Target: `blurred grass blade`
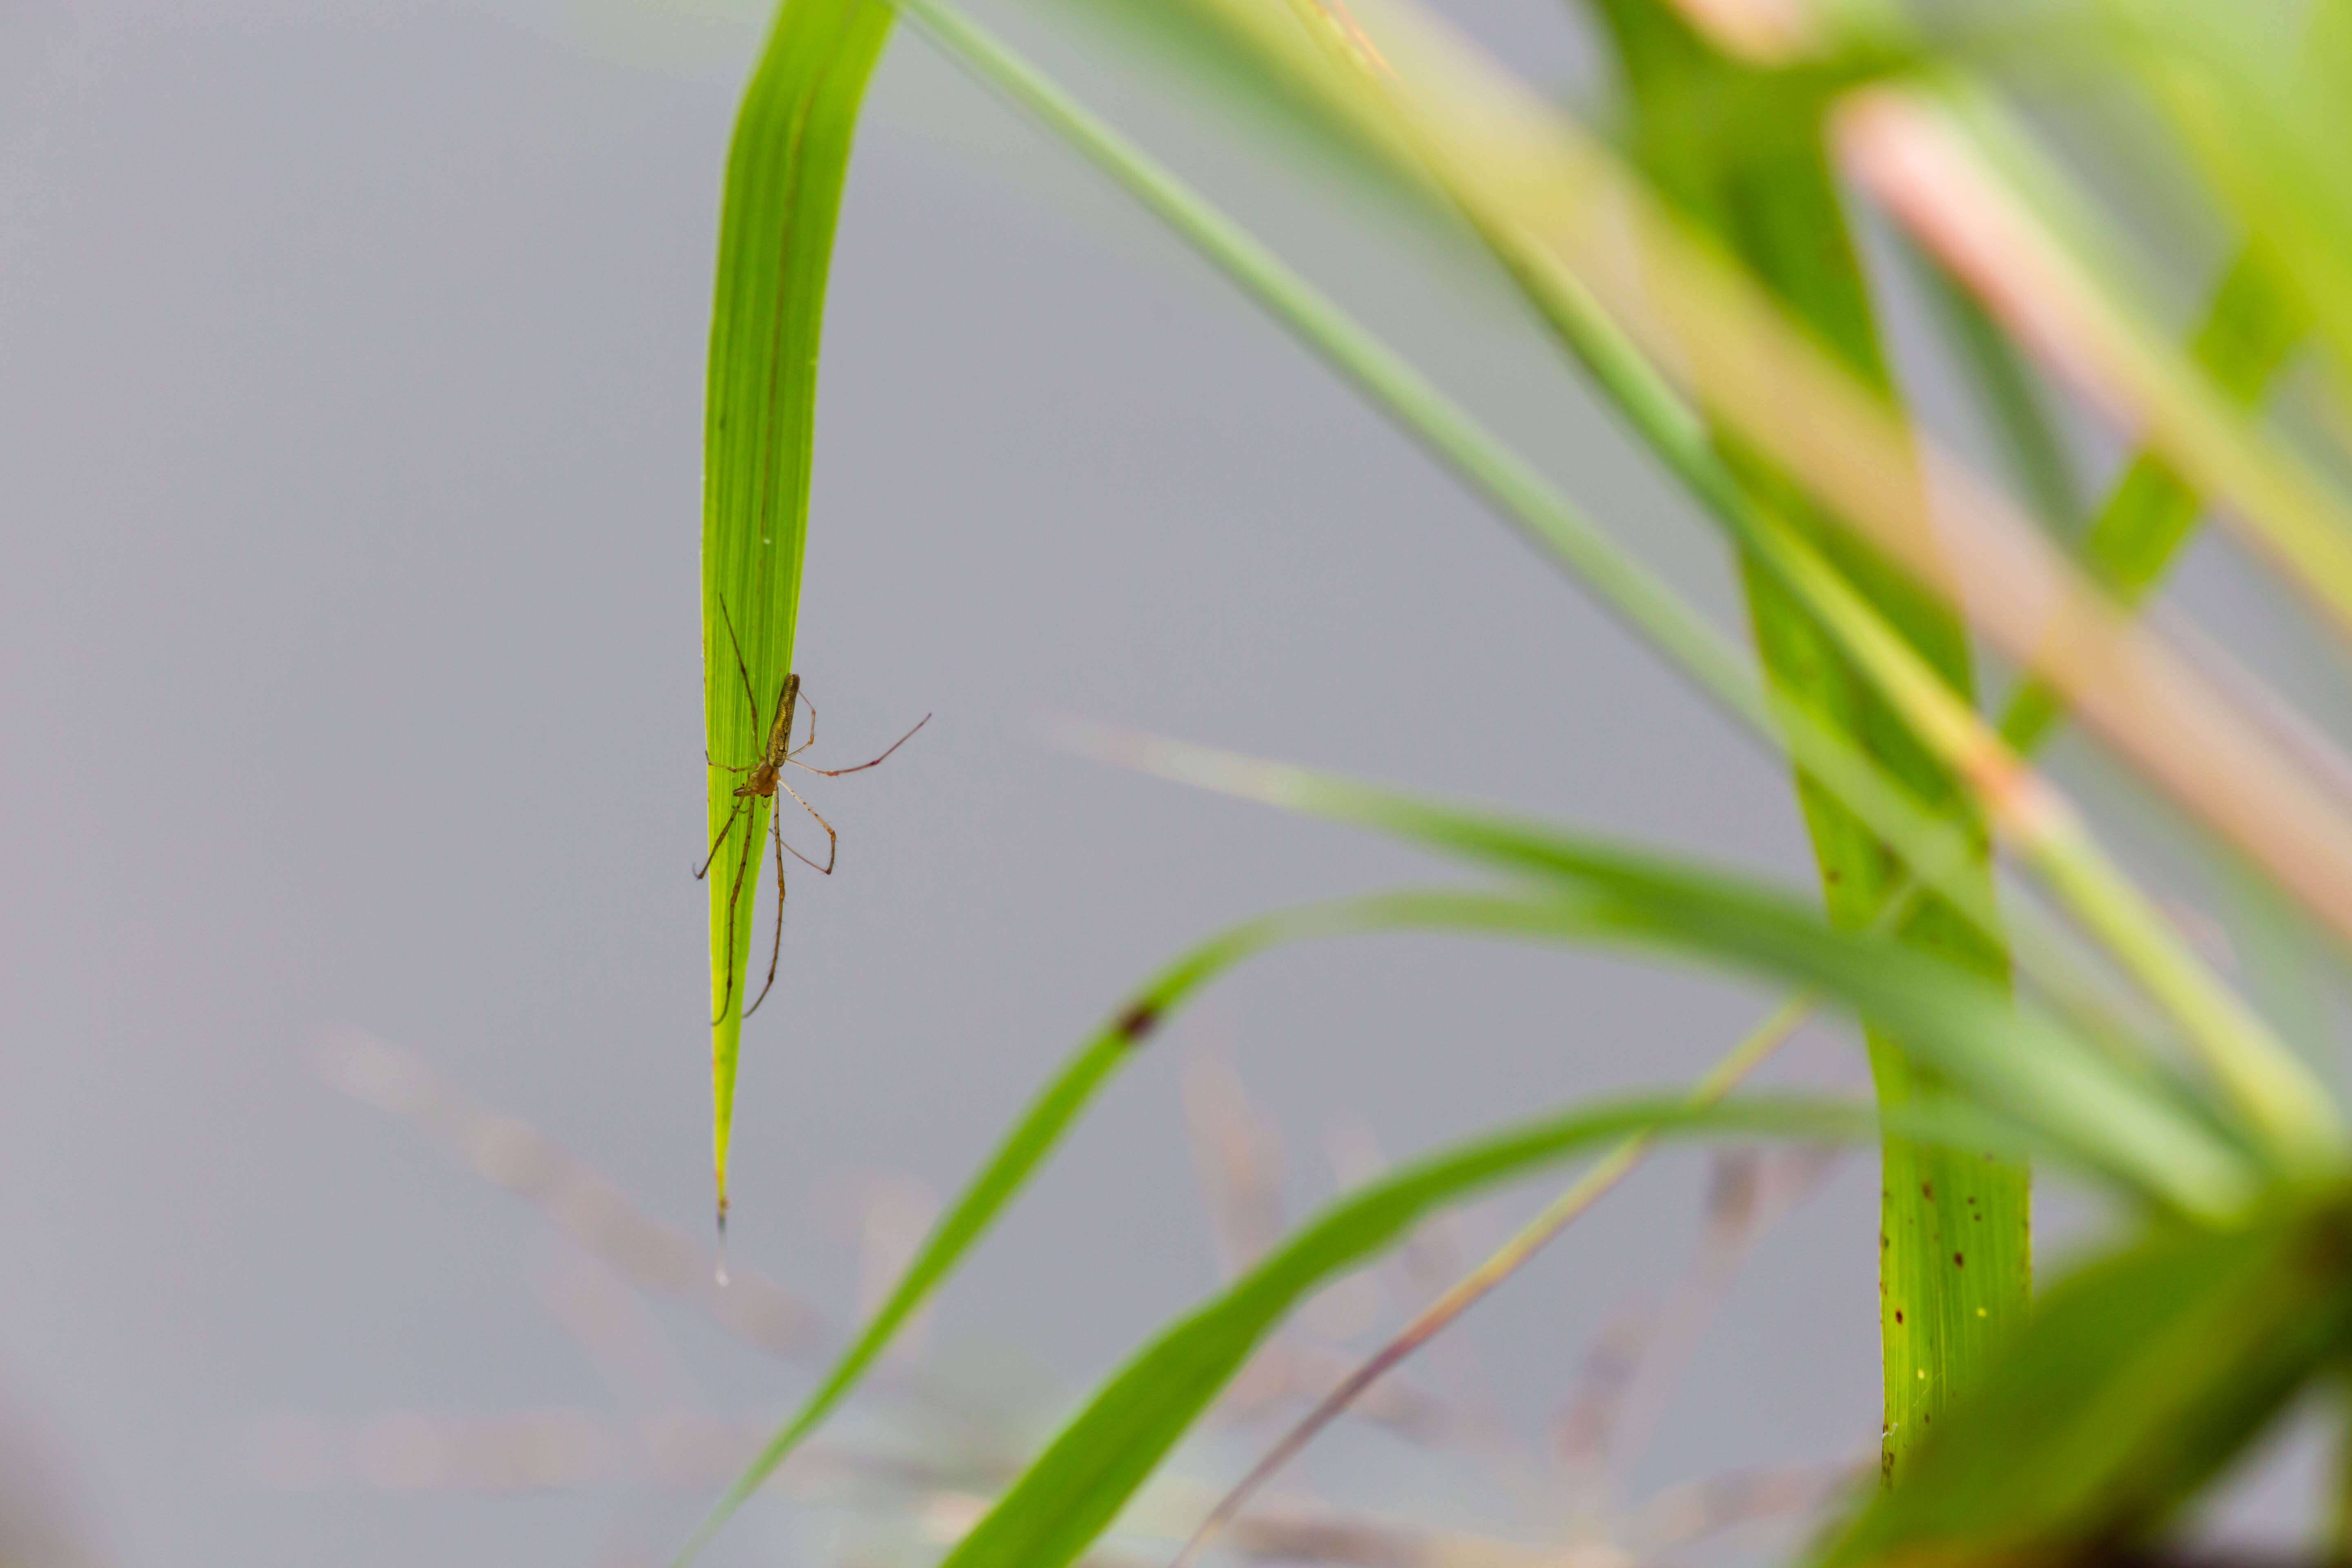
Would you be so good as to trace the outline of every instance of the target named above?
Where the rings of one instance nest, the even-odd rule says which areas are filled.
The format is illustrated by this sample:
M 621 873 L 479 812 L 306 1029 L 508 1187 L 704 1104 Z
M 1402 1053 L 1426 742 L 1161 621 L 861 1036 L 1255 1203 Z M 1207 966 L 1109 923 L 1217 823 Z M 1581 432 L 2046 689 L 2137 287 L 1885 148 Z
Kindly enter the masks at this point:
M 1293 1427 L 1222 1500 L 1187 1551 L 1196 1551 L 1221 1522 L 1237 1513 L 1250 1495 L 1378 1378 L 1416 1350 L 1590 1206 L 1638 1163 L 1647 1141 L 1636 1136 L 1572 1186 L 1530 1225 L 1365 1363 Z M 2086 563 L 2121 598 L 2135 602 L 2154 584 L 2190 534 L 2199 509 L 2198 499 L 2158 458 L 2145 450 L 2135 457 L 2081 542 Z M 2228 267 L 2191 349 L 2200 366 L 2231 396 L 2252 403 L 2307 328 L 2307 321 L 2257 251 L 2247 251 Z M 2063 713 L 2045 682 L 2029 678 L 2013 698 L 2001 721 L 2002 737 L 2023 753 L 2038 749 Z M 1811 1005 L 1802 996 L 1783 1004 L 1718 1065 L 1717 1073 L 1740 1071 L 1758 1043 L 1773 1041 L 1806 1016 Z M 2266 963 L 2273 946 L 2298 952 L 2299 933 L 2280 931 L 2255 949 L 2253 962 Z M 1991 323 L 1964 293 L 1954 290 L 1949 303 L 1975 318 L 1968 331 Z M 2292 924 L 2273 905 L 2263 910 L 2273 927 Z M 2318 955 L 2313 952 L 2304 961 L 2317 973 Z
M 1698 672 L 1741 713 L 1738 678 L 1725 673 L 1723 648 L 1665 592 L 1431 386 L 1259 247 L 979 29 L 934 0 L 911 0 L 908 7 L 935 37 L 1086 153 L 1384 405 L 1403 423 L 1484 489 L 1688 670 Z M 2089 844 L 2053 843 L 2045 829 L 2056 816 L 2032 807 L 2013 766 L 1976 766 L 1989 739 L 1975 727 L 1948 763 L 1999 806 L 2015 806 L 2020 838 L 2055 868 L 2053 881 L 2095 930 L 2134 938 L 2123 947 L 2151 990 L 2227 1066 L 2262 1035 L 2242 1006 L 2212 1006 L 2223 992 L 2144 909 L 2133 913 L 2133 888 L 2115 875 L 2083 875 Z M 1706 444 L 1706 436 L 1676 396 L 1587 302 L 1535 291 L 1591 369 L 1641 429 L 1760 562 L 1818 616 L 1824 612 L 1808 577 L 1785 564 L 1785 550 L 1769 548 L 1786 528 L 1756 511 Z M 1951 928 L 1953 913 L 1989 933 L 1995 926 L 1980 868 L 1969 873 L 1971 825 L 1959 819 L 1945 876 L 1927 878 L 1953 908 L 1916 913 L 1921 939 L 1947 947 L 1968 935 Z M 1865 802 L 1880 777 L 1816 715 L 1783 706 L 1783 723 L 1799 758 L 1834 761 L 1815 774 L 1838 802 Z M 1852 852 L 1829 875 L 1858 913 L 1853 889 L 1875 886 L 1878 847 L 1843 829 L 1833 840 Z M 1874 574 L 1892 610 L 1915 621 L 1932 610 L 1914 595 L 1900 594 L 1881 572 Z M 1953 777 L 1911 752 L 1917 783 L 1951 802 Z M 1883 792 L 1862 818 L 1882 831 L 1901 795 Z M 1939 1188 L 1952 1196 L 1954 1223 L 1972 1194 L 1958 1177 Z M 1815 646 L 1793 665 L 1816 670 L 1835 656 Z M 2022 951 L 2031 966 L 2046 971 L 2045 943 L 2031 940 Z M 1782 629 L 1798 613 L 1777 600 L 1769 608 Z M 1910 813 L 1909 835 L 1932 835 L 1939 828 Z M 1937 733 L 1911 704 L 1905 716 L 1919 733 Z M 1916 851 L 1898 834 L 1898 845 L 1917 868 Z M 1903 696 L 1903 686 L 1876 682 L 1888 696 Z M 1817 182 L 1825 179 L 1816 150 L 1811 153 Z M 1952 637 L 1939 637 L 1950 664 Z M 1918 1190 L 1939 1190 L 1929 1174 Z M 1822 627 L 1798 627 L 1818 641 Z M 1967 1306 L 1964 1322 L 1981 1318 Z
M 2352 5 L 2332 0 L 2284 11 L 2270 26 L 2258 24 L 2237 5 L 2203 0 L 2118 0 L 2097 12 L 2113 28 L 2102 42 L 2137 74 L 2224 202 L 2263 244 L 2312 311 L 2340 377 L 2352 373 L 2352 180 L 2347 179 L 2342 150 L 2352 142 Z
M 2221 1217 L 2246 1201 L 2252 1177 L 2242 1152 L 2147 1072 L 2126 1070 L 2061 1026 L 2017 1007 L 2004 988 L 1961 966 L 1875 933 L 1832 929 L 1801 900 L 1748 879 L 1483 809 L 1460 806 L 1332 775 L 1158 738 L 1096 736 L 1083 743 L 1093 753 L 1186 784 L 1362 826 L 1607 901 L 1601 914 L 1581 913 L 1578 939 L 1650 945 L 1813 987 L 1906 1041 L 1906 1047 L 1989 1108 L 2038 1132 L 2074 1160 L 2193 1213 Z
M 1744 655 L 1517 457 L 1391 350 L 1157 164 L 941 0 L 900 0 L 901 7 L 932 38 L 1101 166 L 1506 513 L 1752 732 L 1782 745 L 1820 787 L 1867 824 L 1959 918 L 1989 934 L 2000 926 L 1969 835 L 1935 818 L 1876 763 L 1812 710 L 1757 686 Z M 1742 538 L 1763 527 L 1706 443 L 1705 431 L 1675 393 L 1596 317 L 1592 368 L 1639 428 Z M 2082 988 L 2056 962 L 2058 947 L 2040 932 L 2021 949 L 2023 965 L 2063 993 Z M 2012 918 L 2033 918 L 2022 905 Z
M 1805 584 L 1804 604 L 1823 621 L 1944 764 L 1973 781 L 2011 845 L 2065 900 L 2149 996 L 2161 1004 L 2243 1119 L 2284 1163 L 2314 1172 L 2344 1166 L 2347 1138 L 2324 1084 L 2189 945 L 2168 919 L 2120 869 L 2063 795 L 2026 767 L 1959 695 L 1861 603 L 1855 589 L 1798 538 L 1768 533 L 1759 543 L 1779 557 L 1783 578 Z
M 2241 1231 L 2166 1231 L 2083 1268 L 2050 1290 L 1982 1389 L 1930 1435 L 1903 1486 L 1884 1493 L 1823 1557 L 1824 1568 L 1858 1568 L 1872 1562 L 2084 1562 L 2123 1542 L 2139 1542 L 2246 1448 L 2313 1377 L 2336 1369 L 2352 1340 L 2352 1221 L 2339 1194 L 2320 1206 L 2284 1203 Z
M 784 0 L 738 115 L 725 176 L 708 377 L 702 569 L 708 827 L 713 844 L 727 837 L 709 871 L 712 1035 L 714 1177 L 722 1227 L 738 1057 L 770 803 L 760 795 L 737 799 L 738 768 L 757 759 L 793 658 L 809 494 L 819 336 L 831 247 L 859 103 L 892 17 L 876 0 Z
M 675 1561 L 681 1565 L 691 1560 L 785 1458 L 847 1396 L 896 1335 L 1022 1189 L 1093 1097 L 1168 1015 L 1226 970 L 1272 947 L 1303 940 L 1389 930 L 1492 931 L 1549 930 L 1560 918 L 1557 902 L 1484 894 L 1405 892 L 1345 900 L 1276 912 L 1239 923 L 1197 945 L 1146 984 L 1062 1066 L 933 1229 L 891 1293 L 814 1392 L 723 1496 Z
M 1461 1142 L 1414 1162 L 1328 1206 L 1233 1285 L 1164 1331 L 1110 1379 L 977 1526 L 944 1560 L 941 1568 L 1064 1568 L 1083 1553 L 1279 1321 L 1313 1289 L 1383 1251 L 1430 1211 L 1630 1132 L 1677 1137 L 1759 1136 L 1849 1143 L 1875 1137 L 1875 1121 L 1852 1102 L 1759 1095 L 1696 1107 L 1686 1100 L 1632 1100 L 1580 1109 Z
M 1990 912 L 1982 836 L 1961 787 L 1978 792 L 2001 826 L 2231 1081 L 2252 1085 L 2258 1114 L 2314 1150 L 2328 1141 L 2303 1135 L 2324 1098 L 2273 1091 L 2270 1080 L 2296 1079 L 2251 1012 L 2234 1002 L 2039 782 L 2021 772 L 1948 684 L 1967 685 L 1965 646 L 1950 618 L 1874 563 L 1845 550 L 1847 567 L 1877 593 L 1866 603 L 1776 515 L 1750 500 L 1682 401 L 1580 291 L 1546 286 L 1542 268 L 1523 266 L 1511 236 L 1486 236 L 1579 359 L 1749 554 L 1751 596 L 1780 690 L 1811 708 L 1798 722 L 1825 734 L 1842 719 L 1923 799 L 1940 802 L 1961 853 L 1940 889 L 1965 889 L 1954 906 L 1912 900 L 1902 929 L 1923 944 L 1972 955 L 1988 975 L 2006 970 Z M 1177 185 L 961 19 L 946 15 L 936 25 L 944 39 L 1092 155 L 1343 366 L 1381 346 Z M 1803 237 L 1780 270 L 1808 276 L 1866 365 L 1877 366 L 1861 278 L 1848 253 L 1834 287 L 1825 279 L 1819 236 L 1838 226 L 1819 135 L 1791 143 L 1768 142 L 1759 190 L 1728 199 L 1741 213 L 1770 212 L 1778 189 L 1803 192 L 1804 207 L 1764 229 Z M 1811 778 L 1804 788 L 1835 916 L 1864 924 L 1884 897 L 1886 847 L 1838 807 L 1843 792 Z M 2022 1194 L 1974 1190 L 1993 1179 L 1973 1171 L 1925 1173 L 1890 1187 L 1896 1194 L 1940 1194 L 1930 1228 L 2020 1206 Z M 1789 98 L 1787 117 L 1811 125 L 1838 78 L 1803 75 L 1790 84 L 1736 82 L 1742 102 Z M 1997 1268 L 1975 1277 L 1953 1312 L 1971 1341 L 1985 1341 L 2001 1326 L 1978 1298 L 2001 1293 L 2007 1311 L 2022 1303 L 2023 1290 L 1996 1292 Z M 1466 426 L 1425 391 L 1390 402 L 1410 426 Z M 1681 100 L 1725 96 L 1712 79 L 1666 92 L 1671 146 L 1691 147 Z M 1651 8 L 1618 0 L 1621 30 L 1649 37 Z M 1941 1321 L 1898 1292 L 1890 1309 L 1917 1324 Z M 1907 1238 L 1919 1229 L 1899 1194 L 1889 1232 Z M 1387 367 L 1365 379 L 1378 395 L 1412 374 Z M 1668 29 L 1674 60 L 1699 58 L 1688 34 Z M 1900 1066 L 1880 1041 L 1881 1073 L 1898 1094 Z M 1474 476 L 1508 464 L 1491 454 L 1465 466 Z M 1554 522 L 1539 538 L 1598 532 Z M 1353 46 L 1344 29 L 1328 29 L 1343 54 Z M 1910 668 L 1933 658 L 1936 667 L 1923 681 Z
M 1639 1166 L 1656 1142 L 1653 1131 L 1644 1129 L 1626 1136 L 1487 1258 L 1416 1314 L 1413 1320 L 1328 1392 L 1228 1489 L 1181 1548 L 1169 1568 L 1186 1568 L 1274 1476 L 1381 1377 L 1460 1319 L 1465 1311 L 1515 1274 Z M 1717 1103 L 1797 1030 L 1814 1010 L 1814 998 L 1801 993 L 1786 1000 L 1717 1061 L 1690 1090 L 1690 1104 Z
M 2189 349 L 2192 359 L 2222 395 L 2241 405 L 2252 405 L 2309 328 L 2308 314 L 2276 274 L 2275 267 L 2259 248 L 2250 248 L 2237 257 L 2226 272 Z M 2090 573 L 2125 604 L 2138 604 L 2158 583 L 2190 536 L 2202 507 L 2201 499 L 2162 457 L 2145 449 L 2136 456 L 2082 540 L 2082 556 Z M 2063 714 L 2062 703 L 2047 681 L 2037 677 L 2023 682 L 2002 715 L 2001 732 L 2015 747 L 2029 751 L 2036 747 Z

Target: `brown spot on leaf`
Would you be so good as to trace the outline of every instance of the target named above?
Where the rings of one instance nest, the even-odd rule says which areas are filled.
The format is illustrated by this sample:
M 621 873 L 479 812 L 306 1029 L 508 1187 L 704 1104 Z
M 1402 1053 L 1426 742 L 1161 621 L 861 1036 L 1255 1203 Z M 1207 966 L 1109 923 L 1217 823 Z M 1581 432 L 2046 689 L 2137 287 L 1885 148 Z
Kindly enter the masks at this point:
M 1119 1016 L 1114 1025 L 1115 1032 L 1131 1043 L 1139 1042 L 1155 1027 L 1159 1020 L 1159 1009 L 1151 1001 L 1146 1000 L 1138 1002 Z
M 1956 1267 L 1964 1267 L 1964 1255 L 1957 1250 L 1953 1255 L 1953 1260 Z

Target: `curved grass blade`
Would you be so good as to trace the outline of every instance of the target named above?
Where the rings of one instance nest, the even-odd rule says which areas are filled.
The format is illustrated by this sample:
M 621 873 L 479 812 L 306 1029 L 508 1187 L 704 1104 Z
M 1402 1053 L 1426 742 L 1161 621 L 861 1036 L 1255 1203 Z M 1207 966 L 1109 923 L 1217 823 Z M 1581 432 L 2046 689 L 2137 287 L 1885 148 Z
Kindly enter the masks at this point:
M 1580 1110 L 1467 1142 L 1414 1163 L 1329 1208 L 1221 1295 L 1165 1332 L 1110 1381 L 943 1564 L 943 1568 L 1061 1568 L 1089 1544 L 1281 1317 L 1314 1287 L 1392 1243 L 1430 1209 L 1625 1132 L 1657 1136 L 1759 1133 L 1827 1142 L 1856 1142 L 1872 1134 L 1875 1123 L 1857 1107 L 1835 1102 L 1758 1100 L 1696 1108 L 1685 1100 L 1647 1100 Z
M 1186 1568 L 1271 1479 L 1371 1386 L 1503 1283 L 1622 1182 L 1646 1158 L 1657 1140 L 1644 1129 L 1623 1138 L 1511 1237 L 1448 1289 L 1318 1401 L 1224 1493 L 1171 1560 L 1169 1568 Z M 1714 1065 L 1690 1091 L 1689 1104 L 1715 1104 L 1790 1037 L 1812 1012 L 1815 999 L 1801 993 L 1789 998 Z
M 691 1560 L 787 1457 L 851 1392 L 896 1335 L 1025 1184 L 1085 1107 L 1164 1018 L 1225 970 L 1271 948 L 1301 940 L 1388 930 L 1520 931 L 1556 921 L 1557 903 L 1492 895 L 1434 892 L 1375 895 L 1279 911 L 1241 922 L 1206 940 L 1161 970 L 1065 1062 L 931 1232 L 891 1293 L 813 1393 L 729 1489 L 675 1560 L 680 1566 Z
M 792 666 L 809 494 L 818 343 L 831 246 L 860 100 L 887 34 L 892 13 L 874 0 L 785 0 L 745 94 L 730 145 L 721 212 L 707 392 L 702 583 L 706 720 L 711 985 L 714 1179 L 722 1233 L 736 1069 L 771 801 L 735 794 L 741 768 L 759 757 Z
M 1642 941 L 1815 987 L 1906 1041 L 1926 1061 L 1995 1110 L 2041 1131 L 2079 1162 L 2125 1178 L 2150 1194 L 2168 1192 L 2171 1179 L 2158 1173 L 2168 1139 L 2184 1138 L 2181 1152 L 2221 1183 L 2207 1190 L 2200 1175 L 2166 1199 L 2217 1217 L 2244 1200 L 2248 1173 L 2237 1141 L 2223 1142 L 2147 1072 L 2129 1072 L 2062 1026 L 2015 1009 L 2004 989 L 1961 967 L 1874 931 L 1832 931 L 1797 897 L 1742 877 L 1488 810 L 1456 805 L 1343 778 L 1155 737 L 1093 738 L 1094 753 L 1182 783 L 1361 826 L 1547 882 L 1563 892 L 1605 897 L 1609 918 L 1584 934 L 1589 940 Z
M 1313 1289 L 1392 1245 L 1427 1212 L 1630 1132 L 1664 1137 L 1762 1136 L 1822 1142 L 1856 1142 L 1877 1137 L 1877 1122 L 1854 1103 L 1809 1097 L 1755 1096 L 1696 1107 L 1686 1099 L 1657 1099 L 1585 1107 L 1460 1142 L 1420 1159 L 1330 1205 L 1225 1290 L 1164 1331 L 1110 1380 L 944 1562 L 940 1568 L 1063 1568 L 1086 1550 L 1279 1321 Z

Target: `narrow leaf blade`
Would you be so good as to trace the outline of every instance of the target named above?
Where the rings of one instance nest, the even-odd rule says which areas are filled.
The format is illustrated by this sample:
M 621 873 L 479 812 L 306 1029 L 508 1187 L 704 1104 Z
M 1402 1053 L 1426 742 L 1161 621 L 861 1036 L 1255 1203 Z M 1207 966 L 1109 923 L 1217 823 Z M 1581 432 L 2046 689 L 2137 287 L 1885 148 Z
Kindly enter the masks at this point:
M 708 867 L 711 966 L 714 1176 L 722 1226 L 742 1009 L 752 973 L 754 921 L 771 798 L 735 794 L 763 749 L 793 659 L 809 497 L 818 343 L 832 241 L 861 97 L 887 36 L 893 13 L 876 0 L 784 0 L 741 104 L 729 156 L 720 221 L 707 392 L 702 573 L 708 824 L 714 858 Z
M 1868 1113 L 1848 1101 L 1759 1096 L 1698 1108 L 1685 1099 L 1635 1100 L 1577 1110 L 1458 1144 L 1406 1166 L 1332 1205 L 1221 1294 L 1166 1331 L 1113 1377 L 942 1564 L 942 1568 L 1064 1568 L 1092 1542 L 1279 1320 L 1316 1286 L 1373 1257 L 1431 1210 L 1622 1135 L 1642 1131 L 1667 1137 L 1750 1135 L 1851 1143 L 1874 1135 Z

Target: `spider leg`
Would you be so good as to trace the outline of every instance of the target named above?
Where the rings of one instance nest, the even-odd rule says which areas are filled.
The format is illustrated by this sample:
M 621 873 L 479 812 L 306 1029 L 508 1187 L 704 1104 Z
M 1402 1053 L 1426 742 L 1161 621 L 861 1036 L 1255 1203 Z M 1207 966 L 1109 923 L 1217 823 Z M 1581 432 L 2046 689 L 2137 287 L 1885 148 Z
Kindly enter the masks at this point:
M 706 749 L 706 763 L 707 766 L 737 774 L 746 773 L 754 770 L 751 765 L 738 766 L 717 763 Z
M 714 1027 L 723 1022 L 729 1004 L 733 1000 L 736 987 L 735 959 L 737 912 L 745 875 L 751 864 L 761 858 L 756 844 L 751 853 L 740 858 L 729 896 L 725 952 L 725 988 L 721 994 L 719 1012 L 713 1020 Z
M 713 842 L 709 851 L 700 868 L 693 871 L 694 879 L 700 880 L 706 877 L 719 850 L 745 807 L 740 799 L 737 805 L 732 809 Z
M 833 872 L 837 854 L 837 834 L 831 825 L 803 797 L 802 797 L 779 777 L 778 784 L 815 819 L 828 835 L 828 855 L 826 862 L 821 866 L 783 842 L 779 828 L 778 840 L 780 847 L 787 849 L 804 863 L 821 874 L 830 876 Z
M 765 735 L 757 704 L 752 680 L 723 595 L 716 595 L 723 623 L 727 631 L 743 684 L 743 689 L 751 722 L 754 746 L 763 743 Z
M 799 701 L 809 710 L 808 739 L 796 748 L 791 747 L 787 737 L 787 761 L 814 746 L 816 740 L 817 715 L 814 704 L 807 697 L 803 687 Z
M 786 758 L 805 770 L 822 776 L 836 777 L 872 768 L 885 761 L 925 725 L 931 715 L 927 713 L 923 720 L 903 735 L 881 754 L 867 762 L 849 767 L 834 770 L 814 768 L 793 759 Z
M 780 815 L 772 812 L 772 824 L 778 853 L 775 858 L 777 882 L 777 896 L 773 924 L 774 935 L 772 943 L 771 966 L 760 995 L 744 1011 L 743 1017 L 747 1019 L 757 1011 L 774 984 L 780 961 L 782 927 L 786 892 L 782 854 L 786 847 L 782 837 Z

